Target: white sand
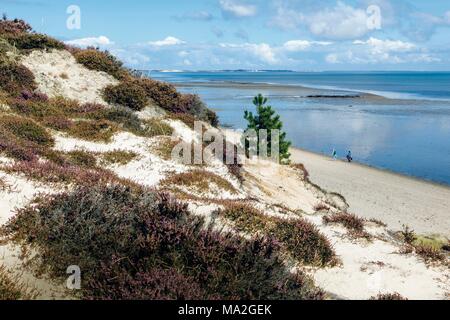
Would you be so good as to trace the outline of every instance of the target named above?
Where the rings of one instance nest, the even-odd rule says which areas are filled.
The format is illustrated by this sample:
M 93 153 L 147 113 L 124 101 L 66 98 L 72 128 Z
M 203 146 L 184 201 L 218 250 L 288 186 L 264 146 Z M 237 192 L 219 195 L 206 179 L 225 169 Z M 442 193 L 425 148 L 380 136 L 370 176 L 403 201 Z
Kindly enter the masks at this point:
M 380 293 L 393 293 L 397 292 L 410 299 L 446 299 L 446 295 L 450 292 L 450 271 L 448 267 L 442 266 L 428 266 L 414 254 L 399 254 L 402 245 L 391 237 L 387 229 L 370 224 L 366 225 L 366 231 L 374 237 L 374 242 L 350 239 L 345 229 L 339 226 L 324 225 L 322 221 L 323 214 L 314 213 L 313 205 L 321 202 L 322 195 L 299 178 L 297 174 L 288 166 L 279 166 L 260 162 L 256 165 L 246 165 L 246 178 L 252 179 L 247 183 L 246 190 L 261 203 L 283 204 L 292 210 L 300 209 L 306 213 L 303 217 L 317 226 L 322 233 L 328 237 L 342 263 L 339 267 L 321 269 L 305 269 L 313 276 L 317 285 L 325 290 L 334 298 L 347 299 L 368 299 Z M 275 214 L 266 208 L 265 213 L 271 215 Z
M 77 100 L 82 103 L 97 103 L 106 104 L 102 97 L 101 91 L 108 85 L 114 85 L 119 82 L 113 77 L 103 72 L 94 71 L 88 69 L 82 65 L 78 64 L 70 52 L 64 50 L 42 51 L 36 50 L 28 55 L 23 57 L 22 63 L 32 71 L 35 76 L 39 91 L 46 94 L 51 97 L 62 96 L 66 98 Z
M 291 150 L 293 162 L 303 163 L 309 172 L 312 181 L 328 191 L 341 193 L 346 199 L 350 206 L 350 211 L 364 218 L 376 218 L 388 224 L 391 229 L 400 230 L 403 225 L 408 225 L 420 234 L 439 234 L 450 238 L 450 188 L 443 186 L 354 163 L 350 164 L 342 161 L 336 161 L 320 155 L 296 149 Z

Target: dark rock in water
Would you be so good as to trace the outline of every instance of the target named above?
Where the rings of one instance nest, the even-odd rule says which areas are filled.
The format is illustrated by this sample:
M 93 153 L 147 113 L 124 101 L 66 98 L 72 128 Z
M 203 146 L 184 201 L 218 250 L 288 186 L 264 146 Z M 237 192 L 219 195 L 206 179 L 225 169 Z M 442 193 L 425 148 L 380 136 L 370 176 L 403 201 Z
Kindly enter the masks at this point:
M 307 98 L 340 98 L 344 99 L 355 98 L 361 98 L 361 96 L 359 95 L 308 95 Z

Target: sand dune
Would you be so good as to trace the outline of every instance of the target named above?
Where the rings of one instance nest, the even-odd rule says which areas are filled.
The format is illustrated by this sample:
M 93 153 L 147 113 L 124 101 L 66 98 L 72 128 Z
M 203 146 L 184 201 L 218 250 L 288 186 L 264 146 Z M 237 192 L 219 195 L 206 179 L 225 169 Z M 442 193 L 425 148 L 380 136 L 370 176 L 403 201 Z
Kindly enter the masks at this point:
M 354 163 L 350 164 L 342 161 L 335 161 L 323 156 L 297 149 L 292 149 L 292 158 L 294 162 L 303 163 L 310 172 L 311 180 L 327 190 L 340 193 L 347 199 L 351 211 L 365 218 L 377 218 L 388 224 L 391 229 L 400 230 L 404 224 L 413 228 L 417 233 L 426 234 L 439 234 L 450 238 L 450 188 L 443 186 Z

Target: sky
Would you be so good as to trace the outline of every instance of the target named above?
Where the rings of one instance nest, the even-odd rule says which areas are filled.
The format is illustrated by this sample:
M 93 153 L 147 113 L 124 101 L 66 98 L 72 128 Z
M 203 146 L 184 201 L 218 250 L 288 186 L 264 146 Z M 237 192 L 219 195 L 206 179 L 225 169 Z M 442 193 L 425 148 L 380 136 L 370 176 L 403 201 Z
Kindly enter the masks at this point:
M 257 69 L 311 71 L 372 71 L 383 70 L 450 71 L 450 1 L 444 0 L 188 0 L 143 1 L 139 0 L 0 0 L 0 10 L 12 18 L 21 18 L 30 23 L 37 32 L 46 33 L 73 45 L 84 47 L 93 45 L 109 51 L 125 62 L 127 66 L 138 69 L 189 70 Z

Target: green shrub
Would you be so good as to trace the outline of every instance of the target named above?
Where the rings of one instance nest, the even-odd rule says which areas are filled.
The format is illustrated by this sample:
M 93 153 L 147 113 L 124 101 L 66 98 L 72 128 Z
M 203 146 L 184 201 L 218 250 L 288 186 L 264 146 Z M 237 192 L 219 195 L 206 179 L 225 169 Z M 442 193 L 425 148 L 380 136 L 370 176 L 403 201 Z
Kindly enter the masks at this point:
M 100 120 L 96 121 L 79 121 L 75 122 L 68 130 L 68 134 L 77 138 L 89 141 L 110 142 L 112 137 L 117 131 L 117 126 L 113 123 L 109 121 L 105 120 Z
M 87 68 L 91 70 L 100 71 L 107 73 L 119 80 L 123 79 L 129 74 L 124 68 L 122 62 L 115 57 L 107 51 L 103 52 L 96 49 L 87 49 L 85 50 L 77 50 L 74 55 L 78 63 L 82 64 Z
M 17 137 L 37 144 L 43 146 L 53 146 L 54 140 L 51 135 L 47 132 L 45 128 L 41 126 L 34 121 L 33 120 L 17 116 L 7 115 L 0 115 L 0 123 L 2 127 L 3 127 Z
M 133 160 L 139 155 L 134 152 L 119 150 L 113 150 L 115 151 L 107 152 L 102 154 L 102 157 L 105 162 L 109 164 L 114 164 L 125 165 L 127 164 Z
M 12 96 L 16 96 L 20 94 L 20 92 L 24 90 L 28 90 L 32 91 L 36 89 L 35 78 L 33 74 L 29 69 L 22 65 L 14 63 L 5 63 L 0 65 L 0 89 L 6 92 Z
M 114 300 L 123 299 L 234 299 L 252 300 L 271 299 L 323 299 L 324 293 L 315 287 L 310 279 L 302 274 L 291 275 L 276 254 L 277 246 L 271 239 L 261 238 L 248 241 L 232 235 L 223 235 L 203 226 L 202 220 L 190 217 L 187 206 L 164 194 L 158 194 L 150 190 L 141 190 L 134 192 L 128 188 L 116 185 L 77 188 L 73 192 L 38 197 L 31 205 L 19 210 L 15 216 L 3 229 L 3 234 L 15 243 L 22 244 L 26 254 L 28 248 L 35 249 L 34 264 L 37 272 L 48 272 L 53 278 L 66 279 L 67 266 L 77 264 L 83 272 L 83 287 L 79 293 L 81 298 Z
M 144 135 L 145 131 L 144 128 L 143 123 L 135 113 L 131 109 L 124 107 L 113 107 L 111 108 L 105 108 L 94 112 L 87 115 L 88 118 L 96 120 L 107 120 L 113 122 L 117 124 L 122 128 L 131 132 L 137 135 Z
M 171 136 L 173 133 L 173 128 L 165 122 L 160 119 L 155 118 L 143 121 L 145 135 L 146 137 L 165 136 Z
M 115 86 L 111 85 L 105 88 L 104 93 L 104 98 L 108 103 L 120 105 L 131 109 L 137 111 L 141 110 L 148 104 L 148 100 L 145 91 L 139 86 L 132 82 L 123 82 Z
M 70 163 L 81 167 L 91 168 L 95 168 L 97 164 L 97 160 L 95 156 L 93 154 L 86 151 L 80 150 L 75 150 L 77 151 L 73 151 L 66 153 L 66 155 Z

